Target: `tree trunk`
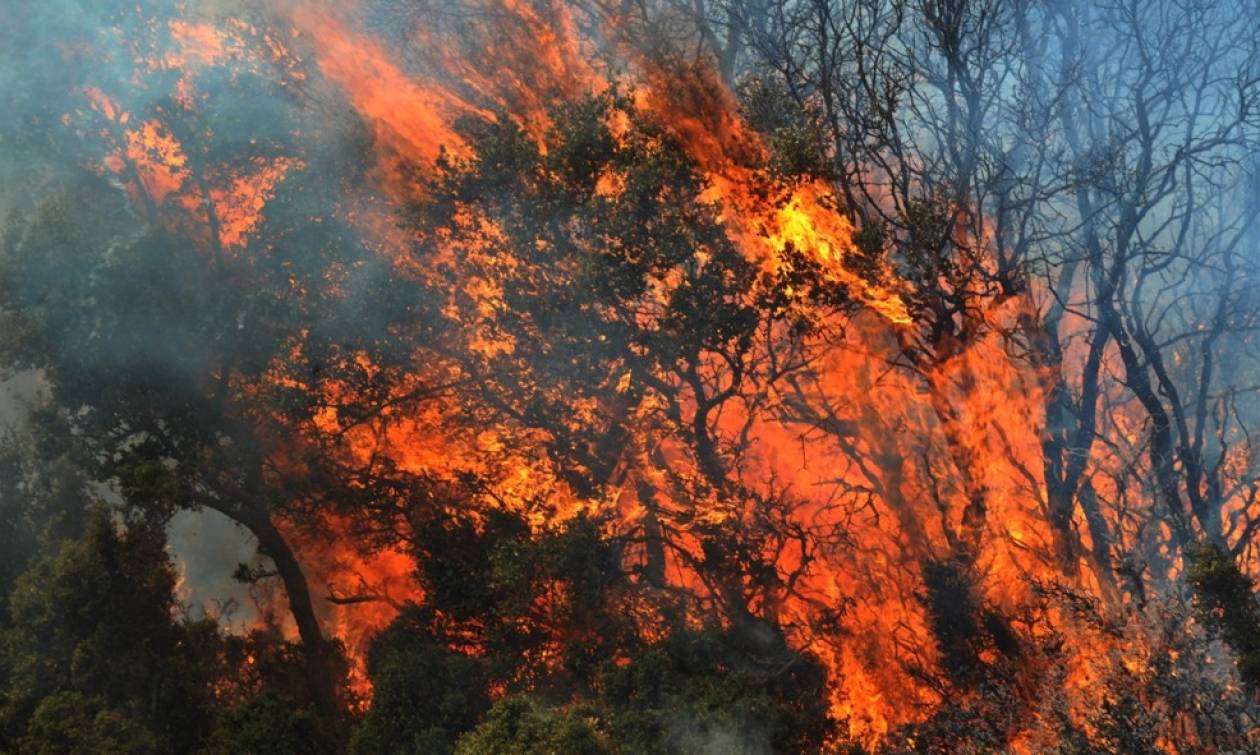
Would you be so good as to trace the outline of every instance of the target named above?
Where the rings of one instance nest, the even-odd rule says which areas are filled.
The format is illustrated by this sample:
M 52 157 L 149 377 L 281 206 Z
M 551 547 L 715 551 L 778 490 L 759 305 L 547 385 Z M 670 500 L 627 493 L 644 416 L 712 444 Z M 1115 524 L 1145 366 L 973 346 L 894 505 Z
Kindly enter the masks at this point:
M 266 513 L 252 507 L 247 511 L 218 509 L 242 525 L 257 539 L 259 552 L 271 560 L 284 586 L 290 612 L 297 627 L 304 657 L 305 671 L 313 698 L 322 716 L 329 721 L 338 721 L 343 717 L 344 709 L 338 687 L 337 657 L 332 646 L 322 633 L 305 576 L 293 550 Z

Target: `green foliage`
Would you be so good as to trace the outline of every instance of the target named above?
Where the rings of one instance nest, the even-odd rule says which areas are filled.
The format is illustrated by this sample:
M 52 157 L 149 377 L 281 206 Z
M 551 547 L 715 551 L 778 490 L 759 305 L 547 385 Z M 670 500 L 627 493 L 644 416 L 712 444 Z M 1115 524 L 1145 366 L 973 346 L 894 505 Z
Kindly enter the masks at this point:
M 151 730 L 122 712 L 106 707 L 99 698 L 89 697 L 75 691 L 63 691 L 44 698 L 35 710 L 25 732 L 18 742 L 18 754 L 23 755 L 100 755 L 104 754 L 157 755 L 166 751 L 161 738 Z
M 571 706 L 560 709 L 545 707 L 532 699 L 521 697 L 511 697 L 498 702 L 489 712 L 484 722 L 471 732 L 461 737 L 455 750 L 456 755 L 499 755 L 506 753 L 525 755 L 607 755 L 618 751 L 611 744 L 607 736 L 598 729 L 596 720 L 590 711 L 580 706 Z
M 645 647 L 623 664 L 607 663 L 603 669 L 598 686 L 609 729 L 625 752 L 646 753 L 730 752 L 734 753 L 809 752 L 818 750 L 832 730 L 825 694 L 826 673 L 806 654 L 770 660 L 746 649 L 734 634 L 714 626 L 695 629 L 676 624 L 662 641 Z
M 956 275 L 958 263 L 951 255 L 951 243 L 953 239 L 955 219 L 953 213 L 958 211 L 942 193 L 928 193 L 907 204 L 901 214 L 900 221 L 905 227 L 905 233 L 898 246 L 900 276 L 911 284 L 928 292 L 941 288 L 938 279 L 943 276 L 950 277 Z
M 356 730 L 351 743 L 351 752 L 363 755 L 395 753 L 399 755 L 439 755 L 449 752 L 458 735 L 473 728 L 490 704 L 486 689 L 488 680 L 484 663 L 441 646 L 415 632 L 414 624 L 405 616 L 375 639 L 368 657 L 368 672 L 373 684 L 372 707 Z
M 268 695 L 284 701 L 291 709 L 306 710 L 315 705 L 314 693 L 304 669 L 305 657 L 300 642 L 287 639 L 280 627 L 267 623 L 242 636 L 226 635 L 212 624 L 203 628 L 216 630 L 212 636 L 201 638 L 212 653 L 203 651 L 203 656 L 212 657 L 216 663 L 214 675 L 219 707 L 230 708 L 241 705 L 261 695 Z
M 1237 655 L 1238 671 L 1243 680 L 1253 688 L 1260 687 L 1260 606 L 1257 602 L 1254 583 L 1220 547 L 1210 543 L 1203 543 L 1191 552 L 1189 559 L 1189 580 L 1194 589 L 1195 603 L 1200 615 L 1208 626 L 1218 632 Z
M 6 444 L 0 444 L 0 623 L 8 616 L 8 597 L 14 583 L 25 568 L 28 560 L 35 551 L 36 527 L 30 515 L 30 497 L 23 488 L 24 479 L 20 455 Z
M 225 637 L 213 621 L 176 620 L 173 593 L 175 578 L 165 547 L 163 530 L 138 519 L 124 523 L 102 504 L 90 508 L 82 536 L 72 540 L 41 540 L 39 555 L 15 583 L 0 657 L 8 674 L 0 702 L 0 741 L 15 742 L 19 753 L 145 753 L 192 752 L 208 746 L 210 753 L 331 753 L 333 737 L 309 710 L 309 694 L 295 646 L 261 631 L 245 637 Z
M 622 570 L 617 542 L 604 536 L 597 520 L 579 516 L 562 526 L 533 532 L 517 517 L 498 511 L 475 526 L 456 511 L 417 528 L 419 576 L 426 595 L 425 604 L 407 611 L 373 643 L 368 669 L 375 688 L 373 705 L 355 737 L 356 752 L 442 752 L 480 721 L 475 731 L 459 740 L 460 751 L 479 752 L 562 746 L 538 732 L 549 726 L 566 730 L 564 747 L 592 746 L 633 753 L 685 753 L 714 747 L 727 752 L 735 741 L 748 752 L 817 750 L 831 729 L 825 693 L 826 674 L 813 659 L 773 642 L 750 643 L 740 632 L 715 626 L 693 628 L 685 618 L 685 602 L 661 598 L 643 608 L 659 617 L 657 642 L 642 640 L 643 628 L 625 607 L 633 599 L 633 584 Z M 528 702 L 510 696 L 483 719 L 491 687 L 532 696 Z
M 875 283 L 879 282 L 883 274 L 883 267 L 886 263 L 886 254 L 890 239 L 890 232 L 878 219 L 870 218 L 853 233 L 855 253 L 844 259 L 845 266 L 868 281 Z
M 326 730 L 327 722 L 320 722 L 312 710 L 294 707 L 292 703 L 269 693 L 263 693 L 252 698 L 226 712 L 211 733 L 203 751 L 204 755 L 290 755 L 297 752 L 306 755 L 331 755 L 338 752 L 333 739 Z
M 621 570 L 620 547 L 600 534 L 601 522 L 580 516 L 564 524 L 533 533 L 522 516 L 500 511 L 487 511 L 480 524 L 464 510 L 434 516 L 432 511 L 417 522 L 414 545 L 419 568 L 417 576 L 426 596 L 424 610 L 403 617 L 414 631 L 432 632 L 436 642 L 482 654 L 492 676 L 535 678 L 535 670 L 521 661 L 546 650 L 559 653 L 559 669 L 565 681 L 552 678 L 553 684 L 585 683 L 603 657 L 635 637 L 635 628 L 625 615 L 614 610 L 617 600 L 626 598 L 630 587 Z
M 10 599 L 11 625 L 5 632 L 4 654 L 9 676 L 2 717 L 4 731 L 19 737 L 25 728 L 30 736 L 47 739 L 50 718 L 57 711 L 72 710 L 85 727 L 83 736 L 130 736 L 135 727 L 143 727 L 167 747 L 186 748 L 206 731 L 209 699 L 208 679 L 184 627 L 172 619 L 174 575 L 168 560 L 162 531 L 135 523 L 122 530 L 106 508 L 98 506 L 91 511 L 83 538 L 53 545 L 17 581 Z
M 737 90 L 741 112 L 750 127 L 763 134 L 770 149 L 770 167 L 775 174 L 788 179 L 811 178 L 828 178 L 833 172 L 824 136 L 825 132 L 822 115 L 811 102 L 798 100 L 779 80 L 765 77 L 750 77 L 740 82 Z

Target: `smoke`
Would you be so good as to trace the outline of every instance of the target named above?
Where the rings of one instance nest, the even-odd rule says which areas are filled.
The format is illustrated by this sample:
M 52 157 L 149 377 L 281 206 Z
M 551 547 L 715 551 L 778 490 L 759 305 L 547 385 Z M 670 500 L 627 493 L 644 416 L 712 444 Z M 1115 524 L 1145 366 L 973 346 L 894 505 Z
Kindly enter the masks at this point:
M 769 735 L 764 726 L 755 722 L 729 722 L 711 717 L 701 717 L 684 712 L 666 718 L 667 740 L 674 751 L 704 755 L 771 755 L 774 751 Z
M 141 132 L 144 121 L 171 112 L 183 76 L 207 95 L 198 115 L 219 136 L 213 144 L 201 145 L 205 153 L 241 152 L 243 145 L 281 141 L 303 116 L 294 101 L 271 96 L 223 96 L 247 74 L 275 82 L 276 78 L 241 44 L 239 64 L 230 72 L 208 66 L 217 52 L 196 47 L 216 41 L 194 25 L 219 21 L 224 13 L 246 11 L 247 4 L 203 2 L 180 14 L 171 3 L 55 0 L 45 3 L 4 3 L 0 8 L 0 155 L 0 233 L 8 233 L 11 253 L 27 254 L 15 220 L 27 220 L 62 187 L 79 185 L 106 171 L 110 152 L 126 148 L 115 139 L 120 134 Z M 169 527 L 170 545 L 186 591 L 180 597 L 194 613 L 218 614 L 233 629 L 250 625 L 254 606 L 245 587 L 230 578 L 237 563 L 255 561 L 253 542 L 221 515 L 200 511 L 177 513 Z M 119 307 L 113 314 L 130 324 L 137 350 L 94 354 L 96 370 L 118 374 L 152 372 L 177 380 L 203 380 L 206 367 L 196 327 L 156 321 L 148 310 L 127 311 L 125 292 L 104 290 L 101 299 Z M 38 373 L 27 370 L 0 383 L 0 426 L 21 429 L 29 410 L 42 400 L 43 382 Z M 111 233 L 133 233 L 154 219 L 141 218 L 133 207 L 129 232 L 119 229 L 117 216 L 99 225 L 100 243 L 116 243 Z M 107 217 L 109 202 L 81 209 Z M 228 30 L 225 56 L 234 54 Z M 122 194 L 122 179 L 113 184 Z M 116 499 L 107 489 L 100 494 Z
M 177 598 L 185 611 L 194 618 L 204 615 L 216 618 L 221 626 L 230 631 L 244 631 L 256 626 L 259 616 L 255 595 L 248 586 L 233 578 L 238 564 L 245 564 L 257 569 L 259 565 L 255 540 L 238 525 L 218 512 L 203 509 L 195 511 L 178 511 L 171 520 L 167 528 L 168 545 L 176 566 L 179 587 Z
M 28 371 L 5 377 L 0 383 L 0 432 L 11 431 L 19 434 L 23 432 L 31 410 L 41 403 L 46 386 L 37 373 Z

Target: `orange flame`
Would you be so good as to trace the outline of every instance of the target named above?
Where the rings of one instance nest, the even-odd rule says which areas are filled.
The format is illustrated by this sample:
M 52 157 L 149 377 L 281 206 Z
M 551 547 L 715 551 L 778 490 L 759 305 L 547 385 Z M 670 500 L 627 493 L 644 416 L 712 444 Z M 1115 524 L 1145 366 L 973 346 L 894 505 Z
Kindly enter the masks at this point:
M 628 55 L 636 106 L 668 125 L 708 180 L 705 195 L 744 254 L 771 272 L 784 265 L 790 251 L 809 253 L 861 306 L 855 314 L 825 314 L 809 344 L 810 366 L 793 386 L 771 385 L 757 407 L 731 410 L 718 421 L 718 432 L 747 437 L 746 461 L 736 473 L 747 490 L 788 493 L 796 503 L 786 516 L 806 532 L 845 530 L 844 543 L 793 545 L 768 555 L 778 573 L 800 575 L 791 587 L 772 583 L 758 596 L 759 608 L 789 628 L 791 642 L 819 657 L 830 671 L 832 711 L 854 737 L 871 745 L 948 700 L 917 673 L 942 662 L 923 599 L 926 566 L 965 552 L 975 570 L 980 600 L 1012 616 L 1038 607 L 1051 615 L 1029 635 L 1047 641 L 1054 632 L 1065 638 L 1071 716 L 1083 728 L 1100 701 L 1099 680 L 1117 669 L 1140 674 L 1149 664 L 1147 643 L 1139 635 L 1121 639 L 1037 598 L 1039 584 L 1067 584 L 1096 602 L 1109 617 L 1124 612 L 1081 554 L 1065 569 L 1050 521 L 1042 461 L 1048 377 L 1011 347 L 1021 318 L 1038 316 L 1039 291 L 1007 297 L 975 294 L 968 336 L 927 343 L 910 312 L 918 294 L 888 266 L 856 273 L 854 228 L 822 180 L 805 180 L 770 193 L 760 166 L 767 148 L 741 118 L 732 93 L 702 73 L 687 82 L 640 55 Z M 462 48 L 431 36 L 434 70 L 413 74 L 382 44 L 325 9 L 301 8 L 292 13 L 290 37 L 310 42 L 318 71 L 342 92 L 372 131 L 381 182 L 394 199 L 415 198 L 422 177 L 443 155 L 470 156 L 456 121 L 510 119 L 545 147 L 551 105 L 624 82 L 589 61 L 596 46 L 582 37 L 569 10 L 549 5 L 547 15 L 519 0 L 486 1 L 503 34 L 471 37 Z M 590 500 L 567 488 L 533 431 L 495 427 L 453 427 L 452 408 L 436 400 L 420 413 L 384 411 L 370 423 L 356 424 L 339 412 L 341 387 L 328 383 L 313 435 L 338 435 L 348 456 L 365 466 L 382 457 L 403 473 L 452 477 L 461 470 L 488 471 L 488 459 L 512 471 L 491 483 L 495 500 L 521 507 L 542 495 L 557 503 L 552 514 L 532 513 L 537 526 L 587 510 L 615 511 L 626 531 L 641 527 L 648 507 L 633 485 L 636 475 L 658 490 L 669 490 L 668 473 L 687 464 L 687 452 L 663 441 L 628 450 L 610 491 Z M 245 250 L 284 177 L 303 163 L 293 156 L 255 161 L 249 170 L 219 177 L 206 195 L 191 175 L 188 153 L 159 113 L 129 114 L 100 89 L 86 92 L 113 145 L 104 164 L 135 196 L 144 195 L 178 227 L 207 226 L 206 205 L 216 208 L 222 248 Z M 421 601 L 409 555 L 391 549 L 368 556 L 343 541 L 350 523 L 330 517 L 323 539 L 294 531 L 312 579 L 339 593 L 371 593 L 378 599 L 329 607 L 323 620 L 358 662 L 356 691 L 370 692 L 361 664 L 368 643 L 407 601 Z M 1140 537 L 1115 511 L 1150 509 L 1154 504 L 1116 483 L 1137 460 L 1142 427 L 1119 389 L 1105 399 L 1116 408 L 1088 462 L 1098 499 L 1114 503 L 1109 523 L 1122 541 Z M 243 35 L 262 36 L 274 56 L 290 56 L 278 33 L 173 22 L 170 30 L 181 45 L 154 64 L 179 69 L 213 65 L 243 53 Z M 413 273 L 438 275 L 425 265 L 458 265 L 457 259 L 415 260 L 399 231 L 364 214 L 350 218 L 375 233 L 383 252 Z M 706 589 L 682 552 L 697 545 L 684 535 L 666 570 L 671 582 L 703 593 Z M 694 521 L 709 525 L 743 521 L 746 511 L 717 497 L 699 502 Z M 469 276 L 459 282 L 485 315 L 502 302 L 495 283 Z M 514 343 L 477 333 L 471 347 L 482 354 L 512 354 Z M 646 426 L 654 398 L 648 393 L 625 415 Z M 490 238 L 498 231 L 488 221 L 467 213 L 457 218 Z M 1226 515 L 1258 506 L 1241 491 L 1225 505 Z M 621 192 L 618 176 L 609 174 L 595 188 L 606 197 Z M 1031 733 L 1012 734 L 1015 751 L 1035 751 Z M 397 378 L 397 396 L 408 395 L 420 378 L 407 374 Z M 197 107 L 191 79 L 184 78 L 180 106 Z M 619 396 L 631 393 L 629 372 L 613 378 Z M 1088 525 L 1078 511 L 1072 524 L 1090 548 Z M 1069 340 L 1067 360 L 1082 360 L 1080 342 Z M 1115 354 L 1108 352 L 1106 366 L 1117 373 Z M 363 370 L 379 369 L 361 355 Z

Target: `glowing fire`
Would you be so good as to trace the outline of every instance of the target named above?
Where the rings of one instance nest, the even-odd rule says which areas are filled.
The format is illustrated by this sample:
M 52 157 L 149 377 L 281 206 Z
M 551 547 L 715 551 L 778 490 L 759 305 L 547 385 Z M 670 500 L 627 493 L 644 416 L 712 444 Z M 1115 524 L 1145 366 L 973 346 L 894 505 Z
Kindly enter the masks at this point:
M 1065 581 L 1109 610 L 1121 610 L 1081 551 L 1065 566 L 1050 518 L 1041 456 L 1049 374 L 1017 356 L 1010 342 L 1021 318 L 1037 317 L 1044 293 L 1034 289 L 1012 296 L 977 295 L 970 340 L 928 342 L 915 330 L 914 291 L 889 268 L 855 272 L 854 228 L 824 183 L 815 179 L 770 192 L 757 164 L 765 148 L 741 119 L 732 94 L 713 80 L 684 81 L 631 50 L 620 52 L 626 74 L 601 73 L 569 10 L 504 0 L 491 8 L 507 31 L 458 48 L 435 34 L 416 41 L 433 47 L 429 70 L 411 71 L 383 44 L 324 8 L 299 8 L 268 31 L 235 20 L 216 25 L 170 22 L 175 48 L 149 62 L 153 69 L 187 70 L 259 54 L 306 79 L 292 49 L 310 50 L 310 64 L 348 100 L 371 131 L 381 187 L 395 201 L 417 196 L 424 173 L 444 156 L 470 153 L 455 123 L 462 118 L 514 121 L 545 147 L 549 106 L 585 93 L 632 87 L 635 106 L 660 116 L 706 176 L 705 196 L 742 252 L 772 272 L 794 251 L 808 253 L 858 304 L 850 311 L 819 314 L 808 367 L 792 386 L 773 385 L 755 409 L 733 410 L 717 420 L 716 432 L 748 437 L 746 460 L 735 473 L 748 490 L 786 489 L 796 501 L 788 516 L 808 532 L 846 529 L 844 544 L 786 547 L 772 556 L 779 574 L 800 574 L 790 589 L 779 583 L 762 591 L 757 608 L 789 628 L 791 642 L 816 654 L 830 669 L 832 710 L 854 736 L 871 743 L 941 702 L 940 693 L 908 671 L 940 663 L 922 596 L 928 565 L 963 554 L 973 562 L 983 600 L 1013 616 L 1035 603 L 1037 585 Z M 520 503 L 548 491 L 560 518 L 584 510 L 616 511 L 626 529 L 641 527 L 647 506 L 633 485 L 639 478 L 668 498 L 667 469 L 691 463 L 684 451 L 648 437 L 630 444 L 609 492 L 596 499 L 571 491 L 545 454 L 523 450 L 521 428 L 455 427 L 439 401 L 420 414 L 387 411 L 363 425 L 341 415 L 334 385 L 312 436 L 339 434 L 352 461 L 367 466 L 384 457 L 402 473 L 450 478 L 461 469 L 486 469 L 486 458 L 515 471 L 494 482 L 497 500 Z M 176 112 L 127 113 L 105 91 L 88 89 L 85 100 L 110 148 L 101 166 L 160 222 L 225 251 L 244 252 L 286 175 L 305 166 L 298 156 L 263 156 L 214 174 L 194 175 L 188 150 L 171 128 Z M 326 522 L 324 541 L 294 527 L 311 581 L 341 595 L 372 594 L 376 599 L 326 607 L 326 626 L 357 660 L 403 602 L 419 600 L 408 555 L 390 549 L 366 557 L 340 536 L 351 524 L 334 518 Z M 1072 637 L 1066 686 L 1080 721 L 1098 701 L 1096 680 L 1110 668 L 1140 668 L 1147 651 L 1140 638 L 1118 639 L 1061 610 L 1037 630 Z M 1095 444 L 1088 471 L 1100 500 L 1150 507 L 1113 483 L 1131 459 L 1106 449 L 1132 447 L 1141 430 L 1119 410 L 1103 444 Z M 415 259 L 406 234 L 348 201 L 341 210 L 401 266 L 436 276 L 432 266 L 460 264 L 456 258 Z M 487 311 L 501 304 L 493 281 L 466 277 L 463 292 Z M 715 497 L 695 520 L 715 526 L 747 513 Z M 706 589 L 683 557 L 671 553 L 668 579 L 701 592 Z M 192 78 L 183 76 L 171 108 L 194 112 L 201 103 Z M 473 340 L 483 354 L 510 353 L 514 344 L 485 335 Z M 596 189 L 609 197 L 623 190 L 616 175 L 606 175 Z M 1072 523 L 1089 551 L 1089 524 L 1078 510 Z M 413 392 L 420 378 L 399 375 L 396 396 Z M 626 422 L 650 414 L 647 392 Z M 482 218 L 467 217 L 487 238 L 497 231 Z M 618 394 L 629 394 L 630 374 L 614 377 Z M 674 511 L 693 504 L 666 500 L 654 504 Z M 1129 399 L 1119 392 L 1107 399 L 1120 410 Z M 616 18 L 598 20 L 615 39 Z M 1107 351 L 1104 368 L 1117 370 L 1114 350 Z M 1123 538 L 1129 525 L 1117 519 L 1110 526 Z M 1226 511 L 1255 505 L 1239 496 Z M 369 691 L 360 670 L 358 691 Z

